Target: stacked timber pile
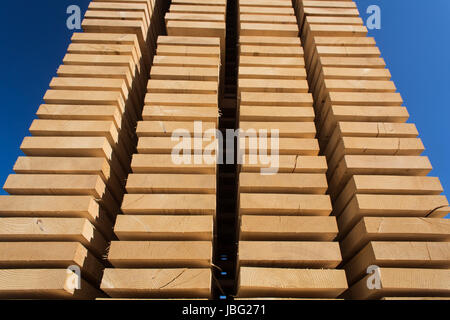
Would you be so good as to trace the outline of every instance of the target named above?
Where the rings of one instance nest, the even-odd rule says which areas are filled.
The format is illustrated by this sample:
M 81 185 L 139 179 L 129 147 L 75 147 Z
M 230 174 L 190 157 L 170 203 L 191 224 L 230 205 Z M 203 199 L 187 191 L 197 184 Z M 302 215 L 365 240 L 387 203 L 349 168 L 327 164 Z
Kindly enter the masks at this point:
M 126 177 L 130 169 L 131 156 L 135 150 L 137 141 L 134 129 L 142 111 L 144 95 L 154 45 L 149 34 L 157 34 L 162 29 L 152 22 L 162 15 L 160 1 L 141 0 L 143 1 L 92 1 L 83 24 L 86 33 L 75 33 L 64 60 L 44 97 L 45 104 L 41 105 L 37 113 L 39 118 L 33 122 L 30 128 L 31 136 L 25 138 L 21 146 L 25 156 L 18 159 L 14 167 L 16 174 L 10 175 L 3 188 L 11 195 L 0 197 L 0 298 L 68 298 L 87 299 L 103 296 L 99 287 L 105 265 L 104 257 L 108 243 L 114 237 L 112 228 L 123 197 Z M 78 267 L 81 271 L 81 280 L 72 271 L 76 272 Z
M 223 92 L 224 85 L 223 86 L 225 71 L 225 54 L 226 20 L 227 0 L 172 0 L 169 11 L 165 16 L 166 27 L 168 35 L 182 37 L 212 37 L 220 39 L 221 57 L 221 71 L 220 88 Z M 205 50 L 202 55 L 200 51 L 204 48 L 195 48 L 199 57 L 211 57 L 209 50 Z M 224 93 L 220 92 L 220 97 Z
M 424 296 L 439 297 L 450 296 L 450 220 L 440 219 L 450 211 L 439 180 L 433 177 L 426 177 L 432 168 L 427 157 L 421 156 L 424 148 L 414 124 L 407 123 L 408 113 L 387 69 L 373 38 L 366 37 L 367 33 L 354 2 L 349 0 L 333 1 L 314 1 L 298 0 L 296 4 L 297 13 L 301 26 L 310 88 L 315 100 L 316 120 L 321 148 L 328 161 L 329 192 L 333 202 L 333 214 L 338 218 L 339 236 L 344 261 L 343 266 L 346 272 L 350 288 L 343 297 L 354 299 L 376 299 L 388 297 L 419 297 Z M 372 265 L 380 267 L 378 274 L 381 283 L 378 289 L 369 290 L 374 275 L 367 275 L 367 268 Z
M 100 32 L 128 34 L 135 34 L 146 61 L 150 63 L 155 50 L 157 36 L 165 33 L 163 18 L 164 13 L 167 9 L 168 5 L 167 1 L 161 0 L 92 0 L 86 13 L 82 26 L 86 32 Z
M 239 13 L 240 45 L 238 90 L 240 107 L 239 112 L 240 129 L 245 133 L 255 130 L 267 130 L 269 154 L 273 155 L 271 130 L 279 130 L 279 171 L 272 175 L 263 175 L 260 170 L 268 167 L 261 158 L 252 163 L 251 154 L 258 154 L 258 144 L 252 146 L 248 137 L 241 139 L 241 143 L 245 141 L 245 162 L 240 166 L 239 187 L 240 238 L 238 257 L 240 272 L 237 297 L 244 298 L 335 298 L 347 289 L 347 283 L 344 270 L 334 270 L 342 261 L 338 242 L 333 242 L 338 232 L 336 218 L 329 216 L 332 210 L 329 196 L 325 195 L 327 188 L 326 172 L 327 166 L 325 158 L 318 156 L 319 149 L 314 122 L 313 98 L 308 91 L 303 51 L 300 41 L 296 17 L 290 0 L 239 0 Z M 258 139 L 265 139 L 260 133 Z
M 115 268 L 106 269 L 101 288 L 113 298 L 211 298 L 211 274 L 212 252 L 216 203 L 216 161 L 205 162 L 202 155 L 206 148 L 215 141 L 215 136 L 202 141 L 205 130 L 217 129 L 220 58 L 220 38 L 205 38 L 165 36 L 158 39 L 158 47 L 148 84 L 142 121 L 138 122 L 137 133 L 139 137 L 137 152 L 133 157 L 132 172 L 128 177 L 125 196 L 122 206 L 123 215 L 118 217 L 114 230 L 120 241 L 113 241 L 109 251 L 108 260 Z M 188 157 L 186 162 L 178 163 L 172 156 L 172 150 L 181 142 L 171 138 L 177 129 L 187 133 L 185 147 L 181 152 Z M 196 130 L 196 121 L 201 121 L 203 132 Z M 204 53 L 209 51 L 209 56 L 205 58 Z
M 221 47 L 223 51 L 225 47 L 226 19 L 226 0 L 172 0 L 169 11 L 165 16 L 166 27 L 169 35 L 178 36 L 214 37 L 220 38 L 221 43 Z

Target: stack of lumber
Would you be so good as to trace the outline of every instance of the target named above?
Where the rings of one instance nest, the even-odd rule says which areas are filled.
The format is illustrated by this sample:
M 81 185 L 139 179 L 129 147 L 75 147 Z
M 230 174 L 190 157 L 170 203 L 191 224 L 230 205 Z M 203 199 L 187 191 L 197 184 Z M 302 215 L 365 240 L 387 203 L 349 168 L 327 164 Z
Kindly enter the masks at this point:
M 172 0 L 169 12 L 165 14 L 165 19 L 168 35 L 185 37 L 187 36 L 210 37 L 215 37 L 220 39 L 222 49 L 226 43 L 224 43 L 226 30 L 226 26 L 225 22 L 226 18 L 226 0 Z
M 240 167 L 239 186 L 240 238 L 238 257 L 240 272 L 237 296 L 241 298 L 335 298 L 348 288 L 344 270 L 334 270 L 342 261 L 338 242 L 333 242 L 338 232 L 336 218 L 329 215 L 332 211 L 330 197 L 326 194 L 327 186 L 326 174 L 327 166 L 325 157 L 318 157 L 319 149 L 314 122 L 313 98 L 308 91 L 303 51 L 298 35 L 299 31 L 291 0 L 239 0 L 239 19 L 240 39 L 238 91 L 240 127 L 244 134 L 252 130 L 268 130 L 268 153 L 274 155 L 275 149 L 271 149 L 272 139 L 271 130 L 279 130 L 279 170 L 274 174 L 262 174 L 261 169 L 268 167 L 259 156 L 262 150 L 250 144 L 250 139 L 241 137 L 240 149 L 245 150 L 244 161 Z M 252 154 L 258 154 L 258 161 L 251 161 Z M 261 133 L 258 138 L 264 139 Z
M 168 36 L 187 37 L 211 37 L 220 39 L 221 59 L 221 75 L 225 76 L 225 54 L 226 20 L 227 0 L 172 0 L 168 13 L 165 14 L 165 19 Z M 212 57 L 217 54 L 205 43 L 205 47 L 199 47 L 191 48 L 191 50 L 196 52 L 200 57 Z M 173 48 L 169 42 L 166 48 L 168 56 L 173 54 L 170 52 L 174 49 L 173 55 L 177 55 L 181 48 Z M 223 88 L 223 83 L 224 79 L 222 77 L 220 87 Z
M 124 34 L 135 34 L 140 48 L 145 59 L 148 68 L 156 48 L 156 40 L 158 36 L 166 32 L 163 21 L 164 12 L 167 12 L 168 2 L 163 0 L 92 0 L 85 15 L 82 25 L 83 30 L 87 32 L 115 33 Z
M 217 128 L 220 57 L 220 38 L 163 36 L 159 38 L 157 51 L 152 68 L 142 118 L 137 127 L 138 142 L 137 153 L 133 155 L 132 172 L 128 177 L 122 209 L 123 215 L 118 216 L 114 231 L 119 240 L 111 243 L 108 260 L 113 267 L 105 270 L 101 288 L 113 298 L 210 298 L 212 282 L 211 268 L 216 202 L 216 161 L 209 163 L 194 153 L 204 152 L 208 146 L 214 145 L 213 156 L 216 152 L 215 136 L 202 141 L 204 131 Z M 172 156 L 172 150 L 181 141 L 172 138 L 178 129 L 188 134 L 185 152 L 188 162 L 177 163 Z M 199 48 L 207 48 L 211 53 L 211 57 L 205 57 Z M 195 129 L 196 121 L 201 121 L 203 133 Z
M 366 37 L 367 31 L 353 1 L 316 1 L 296 0 L 296 9 L 302 31 L 309 85 L 315 101 L 316 121 L 321 149 L 328 162 L 329 193 L 333 202 L 333 214 L 337 217 L 343 262 L 350 288 L 343 297 L 354 299 L 378 299 L 388 297 L 444 297 L 450 294 L 450 221 L 442 219 L 450 210 L 438 178 L 426 177 L 432 168 L 427 157 L 421 156 L 424 148 L 414 124 L 406 123 L 409 115 L 387 69 L 373 38 Z M 372 265 L 380 267 L 378 274 L 382 288 L 370 290 L 367 281 L 373 279 L 366 269 Z
M 92 1 L 83 24 L 86 33 L 75 33 L 64 60 L 44 97 L 45 104 L 41 105 L 37 113 L 39 119 L 34 120 L 30 128 L 31 136 L 24 139 L 21 148 L 25 155 L 18 158 L 14 168 L 15 174 L 10 175 L 3 188 L 11 195 L 0 197 L 0 298 L 66 298 L 89 299 L 105 295 L 99 289 L 105 263 L 104 258 L 109 241 L 113 238 L 113 224 L 118 213 L 125 189 L 125 180 L 130 168 L 131 156 L 136 148 L 137 138 L 134 129 L 141 113 L 150 64 L 151 46 L 146 46 L 147 33 L 158 33 L 160 28 L 151 24 L 153 14 L 161 15 L 159 1 Z M 72 287 L 73 273 L 65 268 L 75 266 L 81 269 L 81 288 Z

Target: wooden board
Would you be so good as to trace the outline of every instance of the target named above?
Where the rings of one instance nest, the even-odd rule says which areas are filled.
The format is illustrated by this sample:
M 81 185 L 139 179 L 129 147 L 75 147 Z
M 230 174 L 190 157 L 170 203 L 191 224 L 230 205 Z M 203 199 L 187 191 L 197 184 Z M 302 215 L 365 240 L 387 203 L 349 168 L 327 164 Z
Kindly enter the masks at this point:
M 239 8 L 239 12 L 241 15 L 244 14 L 250 14 L 271 15 L 275 15 L 273 14 L 280 15 L 292 16 L 294 15 L 294 11 L 292 7 L 288 6 L 282 7 L 273 7 L 247 6 L 241 5 Z
M 271 92 L 294 93 L 304 93 L 308 92 L 308 85 L 306 80 L 275 80 L 253 79 L 247 79 L 243 78 L 238 80 L 239 86 L 239 92 Z
M 141 194 L 145 193 L 158 194 L 158 193 L 165 194 L 216 194 L 216 175 L 200 174 L 129 174 L 126 187 L 128 193 L 136 193 Z
M 244 122 L 248 121 L 263 122 L 269 122 L 269 123 L 273 121 L 278 122 L 310 122 L 314 121 L 314 109 L 311 107 L 299 107 L 291 108 L 293 107 L 273 106 L 255 106 L 241 105 L 239 110 L 240 114 L 239 119 Z
M 119 141 L 119 134 L 113 122 L 109 121 L 94 121 L 72 120 L 51 120 L 35 119 L 29 129 L 30 133 L 34 136 L 103 136 L 107 138 L 111 146 L 114 148 Z
M 90 44 L 82 43 L 71 43 L 68 48 L 67 53 L 72 54 L 93 54 L 116 55 L 127 55 L 132 57 L 134 62 L 136 66 L 140 66 L 142 57 L 140 56 L 140 52 L 138 53 L 133 45 L 123 44 L 108 44 L 88 43 Z
M 148 82 L 147 92 L 152 93 L 178 93 L 187 94 L 196 93 L 217 94 L 218 90 L 218 83 L 214 81 L 192 81 L 180 80 L 176 81 L 170 80 L 157 80 L 153 79 Z
M 344 266 L 349 284 L 352 284 L 364 277 L 367 273 L 366 271 L 368 266 L 375 265 L 382 267 L 428 268 L 433 269 L 450 269 L 450 242 L 413 242 L 409 241 L 401 242 L 380 242 L 370 242 L 357 254 L 350 260 Z
M 173 0 L 172 3 L 172 4 L 176 5 L 179 4 L 190 5 L 194 5 L 215 6 L 226 6 L 226 0 Z
M 284 48 L 289 47 L 294 47 L 301 48 L 301 40 L 297 37 L 268 37 L 246 36 L 239 36 L 239 44 L 244 45 L 249 45 L 266 46 L 264 45 L 273 46 L 279 46 Z M 250 15 L 253 17 L 257 17 L 260 19 L 272 19 L 273 16 L 269 15 Z M 284 20 L 291 21 L 295 17 L 289 16 L 282 16 Z
M 260 194 L 240 193 L 240 214 L 263 215 L 271 215 L 275 214 L 290 215 L 307 215 L 326 216 L 330 214 L 331 210 L 331 202 L 328 196 L 322 195 L 309 195 L 287 194 Z
M 171 137 L 143 137 L 139 138 L 137 149 L 139 154 L 167 154 L 171 155 L 175 147 L 178 147 L 180 150 L 188 152 L 191 150 L 191 155 L 195 152 L 201 152 L 202 156 L 206 150 L 212 153 L 210 154 L 215 154 L 218 144 L 217 139 L 211 138 L 210 137 L 202 139 L 198 137 L 187 138 L 179 135 L 173 141 Z M 184 141 L 185 138 L 188 144 L 190 141 L 190 145 L 184 144 L 181 147 L 179 143 Z
M 57 75 L 60 77 L 83 77 L 104 78 L 121 79 L 125 79 L 127 84 L 128 89 L 131 89 L 133 81 L 132 74 L 128 66 L 97 66 L 85 65 L 87 66 L 79 65 L 60 65 L 57 71 Z
M 104 237 L 93 225 L 88 219 L 81 218 L 10 218 L 4 217 L 0 219 L 0 241 L 34 241 L 79 242 L 95 254 L 98 258 L 102 258 L 106 250 L 108 244 Z
M 91 195 L 100 200 L 104 195 L 106 191 L 106 186 L 100 177 L 95 175 L 68 175 L 44 174 L 11 174 L 5 183 L 4 188 L 8 193 L 18 195 Z
M 146 268 L 150 267 L 155 268 L 172 268 L 170 267 L 195 268 L 210 267 L 212 260 L 212 245 L 211 241 L 112 241 L 108 255 L 108 260 L 115 268 L 124 268 L 133 267 Z
M 199 269 L 189 269 L 185 268 L 183 269 L 106 269 L 102 281 L 101 289 L 113 298 L 122 297 L 144 298 L 145 297 L 170 298 L 178 297 L 179 298 L 209 298 L 211 295 L 211 271 L 209 268 Z
M 47 91 L 44 97 L 44 101 L 49 104 L 81 104 L 81 105 L 85 104 L 116 105 L 119 109 L 124 110 L 124 105 L 125 103 L 120 92 L 108 91 L 93 91 L 71 90 L 47 90 Z
M 293 37 L 297 37 L 299 32 L 297 24 L 261 23 L 252 23 L 240 22 L 240 34 L 244 36 L 272 36 Z
M 363 174 L 370 175 L 399 175 L 422 176 L 426 176 L 432 169 L 431 163 L 427 157 L 413 156 L 390 156 L 368 155 L 346 155 L 341 160 L 337 166 L 333 175 L 329 183 L 330 190 L 338 190 L 344 187 L 349 178 L 353 175 Z
M 339 1 L 341 0 L 333 1 L 307 1 L 306 0 L 302 1 L 302 3 L 305 8 L 309 8 L 313 7 L 318 8 L 357 8 L 356 4 L 352 1 Z
M 379 273 L 381 276 L 381 282 L 382 288 L 378 290 L 370 290 L 367 286 L 367 277 L 361 280 L 349 289 L 346 293 L 344 297 L 351 299 L 378 299 L 391 296 L 397 297 L 400 296 L 408 296 L 412 297 L 416 296 L 423 297 L 427 296 L 434 297 L 450 297 L 450 270 L 423 269 L 403 268 L 380 268 Z
M 215 6 L 207 5 L 209 6 L 193 5 L 172 4 L 170 7 L 170 12 L 189 13 L 217 13 L 221 13 L 225 14 L 226 10 L 226 6 Z
M 338 218 L 338 223 L 340 232 L 340 237 L 344 237 L 359 220 L 363 216 L 388 217 L 445 217 L 450 211 L 450 207 L 448 207 L 448 202 L 445 196 L 427 195 L 364 195 L 356 194 Z
M 79 174 L 100 175 L 105 182 L 110 179 L 113 173 L 108 162 L 105 158 L 97 157 L 82 157 L 78 158 L 70 157 L 18 157 L 13 169 L 16 173 L 23 174 Z
M 332 298 L 339 296 L 347 288 L 347 284 L 344 270 L 338 270 L 289 269 L 265 268 L 258 268 L 242 267 L 240 273 L 238 297 L 290 297 L 288 298 L 298 297 L 317 298 L 315 297 Z
M 0 215 L 3 217 L 44 217 L 73 218 L 86 218 L 92 223 L 105 235 L 107 239 L 110 239 L 112 234 L 112 224 L 105 212 L 95 200 L 93 197 L 89 196 L 0 196 Z
M 173 50 L 168 50 L 167 48 L 165 55 L 159 55 L 154 57 L 153 64 L 154 67 L 192 67 L 213 68 L 217 69 L 220 62 L 218 57 L 215 57 L 215 54 L 208 54 L 208 56 L 192 56 L 194 50 L 188 47 L 184 50 L 179 50 L 177 51 L 191 52 L 190 56 L 185 56 L 175 55 L 177 52 Z M 204 47 L 197 50 L 195 50 L 201 52 L 205 55 Z M 209 53 L 209 50 L 205 51 Z
M 170 21 L 198 21 L 219 22 L 224 22 L 226 17 L 222 14 L 212 14 L 186 13 L 168 12 L 165 16 L 165 20 L 166 24 Z
M 277 15 L 276 14 L 272 15 L 249 14 L 242 14 L 238 17 L 240 21 L 246 23 L 265 23 L 288 24 L 292 24 L 297 25 L 297 20 L 295 16 Z M 241 38 L 246 36 L 241 35 Z
M 397 123 L 375 122 L 344 122 L 340 121 L 336 124 L 341 136 L 348 136 L 387 137 L 408 137 L 410 138 L 418 136 L 418 132 L 415 125 L 411 123 Z
M 133 154 L 133 160 L 131 165 L 134 173 L 175 174 L 173 173 L 188 174 L 212 174 L 216 173 L 216 164 L 205 164 L 207 163 L 197 164 L 193 163 L 189 164 L 177 164 L 172 161 L 172 155 L 168 154 Z
M 103 33 L 101 32 L 112 33 L 127 33 L 136 34 L 141 47 L 145 47 L 146 40 L 147 36 L 147 30 L 144 21 L 132 20 L 101 19 L 95 19 L 87 18 L 82 21 L 82 29 L 86 32 Z
M 157 215 L 164 214 L 178 214 L 182 215 L 186 214 L 201 215 L 214 215 L 216 211 L 216 195 L 205 195 L 171 194 L 159 194 L 155 195 L 147 194 L 126 194 L 122 206 L 122 211 L 126 214 Z
M 127 67 L 129 72 L 132 73 L 139 71 L 139 66 L 136 66 L 134 61 L 131 56 L 110 55 L 78 54 L 66 54 L 63 59 L 63 63 L 68 66 L 72 65 L 87 66 L 106 66 L 112 67 L 116 66 L 123 67 Z
M 16 175 L 14 174 L 9 176 L 4 186 L 4 190 L 13 195 L 88 195 L 93 197 L 106 209 L 109 214 L 113 217 L 120 211 L 118 202 L 107 188 L 101 177 L 93 175 L 70 175 L 70 180 L 67 175 L 23 174 Z
M 150 216 L 146 216 L 118 215 L 114 229 L 114 232 L 121 241 L 157 240 L 168 241 L 168 240 L 177 241 L 181 240 L 186 241 L 211 241 L 213 238 L 213 217 L 209 216 L 164 216 L 160 215 Z
M 19 174 L 64 174 L 87 175 L 99 175 L 103 181 L 116 199 L 120 200 L 124 191 L 124 181 L 116 175 L 106 159 L 102 158 L 95 158 L 83 157 L 79 158 L 75 157 L 19 157 L 14 166 L 14 171 Z
M 393 107 L 385 108 L 387 107 L 347 106 L 329 106 L 327 118 L 318 120 L 320 129 L 320 139 L 326 141 L 330 137 L 338 122 L 390 122 L 391 124 L 396 123 L 403 123 L 407 121 L 410 116 L 405 107 Z
M 239 193 L 284 193 L 307 194 L 325 194 L 327 187 L 327 182 L 324 174 L 287 173 L 285 174 L 281 173 L 274 175 L 262 175 L 259 173 L 241 173 L 239 177 Z
M 67 268 L 70 266 L 75 265 L 79 267 L 86 278 L 95 283 L 100 283 L 103 268 L 103 264 L 86 249 L 82 244 L 75 242 L 0 242 L 0 268 Z
M 240 56 L 240 67 L 256 67 L 258 66 L 263 67 L 290 68 L 296 68 L 304 66 L 304 60 L 300 57 L 270 57 Z M 251 69 L 242 69 L 243 71 L 245 70 L 249 75 L 251 77 L 250 73 Z M 299 79 L 305 79 L 307 75 L 302 75 Z M 258 79 L 257 77 L 253 77 L 254 79 Z
M 271 67 L 239 66 L 239 78 L 258 79 L 283 79 L 302 80 L 306 79 L 306 72 L 304 68 L 291 68 Z
M 308 16 L 307 15 L 306 20 L 310 24 L 332 24 L 353 25 L 363 25 L 364 23 L 362 19 L 358 17 L 354 17 L 326 16 Z
M 219 110 L 215 107 L 206 107 L 184 106 L 144 106 L 144 108 L 142 116 L 144 121 L 150 121 L 155 120 L 164 121 L 198 121 L 213 122 L 217 123 L 219 116 Z
M 329 92 L 329 98 L 331 103 L 337 105 L 354 105 L 361 106 L 359 105 L 380 106 L 402 106 L 403 101 L 399 93 L 371 93 L 363 92 L 365 93 L 355 92 Z
M 185 106 L 208 107 L 217 107 L 218 103 L 218 99 L 217 95 L 213 94 L 154 94 L 148 94 L 145 99 L 145 106 Z
M 345 68 L 329 67 L 325 67 L 321 69 L 323 74 L 327 79 L 351 79 L 358 80 L 356 79 L 367 80 L 391 80 L 391 75 L 388 69 L 376 68 Z
M 42 104 L 39 108 L 36 114 L 41 119 L 70 120 L 94 120 L 113 121 L 117 129 L 121 129 L 123 125 L 128 124 L 122 120 L 122 116 L 119 110 L 114 106 L 90 105 L 62 105 Z
M 258 122 L 240 121 L 240 129 L 246 132 L 251 132 L 251 130 L 256 130 L 256 132 L 260 132 L 263 130 L 267 130 L 268 137 L 272 137 L 272 132 L 275 130 L 280 138 L 315 138 L 316 132 L 315 126 L 313 122 L 277 122 L 273 121 L 269 122 Z
M 83 279 L 81 279 L 81 290 L 72 289 L 67 285 L 72 283 L 71 276 L 66 269 L 2 269 L 0 272 L 0 297 L 6 299 L 93 299 L 104 295 Z
M 280 0 L 271 1 L 267 0 L 260 0 L 256 1 L 248 0 L 241 0 L 238 5 L 245 7 L 245 6 L 252 7 L 287 7 L 291 8 L 292 7 L 292 3 L 290 1 Z
M 189 132 L 193 136 L 198 134 L 198 124 L 194 121 L 160 121 L 139 121 L 136 131 L 138 137 L 171 137 L 182 129 L 184 133 L 185 132 Z M 216 126 L 216 122 L 206 122 L 201 121 L 201 126 L 204 131 L 199 133 L 204 135 L 204 132 L 214 130 L 215 133 Z
M 132 45 L 138 57 L 142 57 L 141 63 L 143 68 L 146 70 L 148 70 L 150 66 L 150 52 L 153 52 L 154 45 L 152 40 L 148 46 L 142 46 L 138 38 L 135 34 L 129 33 L 104 33 L 86 32 L 82 33 L 76 32 L 71 36 L 72 43 L 93 44 L 97 45 L 100 44 L 111 44 Z M 138 65 L 137 67 L 139 68 L 142 66 Z
M 214 37 L 220 37 L 224 43 L 225 37 L 225 33 L 226 27 L 224 22 L 215 22 L 193 21 L 168 21 L 167 26 L 166 24 L 168 36 L 191 36 Z
M 272 138 L 268 137 L 267 140 L 268 151 L 270 151 L 270 146 L 275 145 L 275 142 L 278 141 L 278 155 L 287 155 L 310 156 L 317 156 L 319 153 L 319 148 L 318 143 L 316 139 L 304 138 L 279 138 L 272 142 Z M 255 143 L 254 134 L 250 140 L 248 136 L 242 135 L 240 141 L 240 147 L 243 153 L 256 155 L 254 154 L 258 154 L 259 147 Z M 252 163 L 252 159 L 250 157 L 250 163 Z
M 123 79 L 93 78 L 82 78 L 60 77 L 56 77 L 51 80 L 49 87 L 55 90 L 82 90 L 117 91 L 121 92 L 124 100 L 128 99 L 129 92 L 125 82 Z
M 118 164 L 118 158 L 113 151 L 107 139 L 103 137 L 25 137 L 21 146 L 21 150 L 28 156 L 36 156 L 45 157 L 49 156 L 62 157 L 105 157 L 119 178 L 124 176 L 123 162 Z
M 287 155 L 279 155 L 278 173 L 325 173 L 327 170 L 327 165 L 325 157 L 313 156 Z M 260 160 L 256 161 L 256 163 L 252 163 L 249 158 L 249 155 L 245 155 L 244 158 L 243 164 L 240 166 L 241 172 L 255 172 L 260 173 L 262 168 L 269 168 L 271 165 L 264 162 Z
M 304 107 L 313 106 L 313 101 L 312 96 L 308 93 L 276 93 L 266 92 L 262 93 L 258 92 L 241 92 L 241 103 L 244 105 L 269 106 L 283 106 Z
M 338 232 L 336 218 L 334 217 L 284 216 L 262 216 L 242 215 L 240 226 L 240 239 L 244 241 L 283 241 L 287 240 L 292 241 L 330 241 L 334 240 Z
M 342 211 L 350 200 L 355 194 L 391 194 L 398 195 L 402 194 L 409 195 L 438 195 L 442 193 L 443 189 L 438 178 L 432 177 L 418 177 L 402 176 L 380 175 L 354 175 L 340 193 L 336 193 L 331 196 L 335 199 L 333 206 L 333 212 L 337 217 Z
M 336 268 L 341 261 L 341 256 L 338 242 L 303 242 L 281 241 L 240 241 L 239 243 L 238 257 L 241 268 L 245 266 L 262 267 L 284 267 L 307 268 Z
M 357 25 L 351 25 L 329 24 L 306 24 L 306 30 L 308 30 L 310 35 L 317 36 L 366 36 L 368 31 L 365 26 Z
M 319 56 L 318 59 L 320 66 L 330 68 L 334 67 L 345 68 L 363 68 L 380 69 L 384 69 L 386 66 L 384 59 L 377 57 L 341 57 L 323 56 Z M 333 72 L 328 72 L 323 74 L 328 78 L 333 76 Z M 388 71 L 380 72 L 381 73 L 387 74 Z M 352 72 L 356 75 L 356 70 Z M 372 71 L 373 74 L 377 72 Z
M 387 138 L 357 137 L 342 137 L 339 141 L 333 154 L 327 154 L 330 173 L 332 173 L 344 155 L 360 155 L 364 154 L 369 155 L 388 155 L 411 156 L 419 156 L 424 152 L 424 147 L 421 139 L 413 138 Z
M 151 79 L 162 80 L 180 80 L 209 81 L 213 81 L 217 82 L 219 74 L 217 69 L 212 68 L 194 67 L 176 67 L 156 66 L 153 67 L 150 75 Z
M 104 12 L 104 10 L 108 10 L 110 13 L 115 11 L 119 14 L 120 13 L 133 13 L 140 12 L 144 13 L 148 24 L 150 21 L 151 12 L 149 12 L 147 4 L 141 3 L 126 3 L 117 1 L 115 2 L 108 2 L 94 1 L 89 4 L 88 11 L 89 13 L 90 11 L 91 19 L 94 15 L 94 18 L 97 11 Z
M 313 42 L 313 44 L 309 43 L 304 46 L 317 45 L 326 45 L 339 46 L 337 45 L 346 46 L 375 46 L 377 41 L 372 37 L 337 37 L 332 36 L 328 37 L 316 37 L 310 38 Z M 328 17 L 331 19 L 342 19 L 339 17 Z M 324 19 L 329 19 L 326 17 L 321 17 Z M 309 18 L 315 19 L 313 16 Z M 350 18 L 352 19 L 356 21 L 355 18 Z
M 159 36 L 157 40 L 158 45 L 166 45 L 189 46 L 201 46 L 220 47 L 220 39 L 211 37 L 191 37 L 185 36 L 187 37 L 173 36 Z M 215 6 L 204 7 L 202 6 L 191 6 L 194 8 L 203 9 L 207 9 L 209 8 L 213 10 L 217 7 Z M 172 10 L 177 8 L 177 5 L 172 5 L 170 9 L 172 13 L 173 12 L 177 12 L 177 10 Z M 225 12 L 224 7 L 220 7 L 221 11 Z
M 369 217 L 365 217 L 360 220 L 345 238 L 341 242 L 342 257 L 346 260 L 352 256 L 370 241 L 435 241 L 450 242 L 450 220 L 446 219 L 432 218 L 403 217 L 399 218 Z
M 325 79 L 323 86 L 324 90 L 331 91 L 345 91 L 366 92 L 396 92 L 396 87 L 392 81 L 386 81 L 364 80 L 343 80 L 329 79 Z

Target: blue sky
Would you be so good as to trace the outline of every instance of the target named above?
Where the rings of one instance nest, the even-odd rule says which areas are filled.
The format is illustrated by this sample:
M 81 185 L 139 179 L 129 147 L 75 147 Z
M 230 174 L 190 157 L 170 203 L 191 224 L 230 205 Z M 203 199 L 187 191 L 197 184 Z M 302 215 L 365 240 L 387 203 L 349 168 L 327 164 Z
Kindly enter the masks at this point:
M 450 155 L 449 143 L 450 139 L 449 121 L 450 117 L 450 90 L 449 86 L 450 62 L 449 56 L 450 48 L 450 28 L 447 23 L 450 15 L 450 0 L 434 0 L 430 2 L 403 0 L 356 0 L 363 19 L 368 17 L 366 10 L 369 5 L 376 4 L 381 7 L 382 19 L 381 30 L 370 31 L 370 35 L 374 36 L 396 84 L 405 101 L 411 116 L 410 122 L 414 122 L 417 126 L 434 168 L 432 175 L 439 176 L 445 190 L 450 191 L 450 165 L 448 159 Z M 5 181 L 20 153 L 19 147 L 24 136 L 28 135 L 28 129 L 51 79 L 54 75 L 64 56 L 72 32 L 66 28 L 66 8 L 73 3 L 79 5 L 83 11 L 87 8 L 89 0 L 42 0 L 40 1 L 5 1 L 0 11 L 1 37 L 0 63 L 3 76 L 0 83 L 1 104 L 0 133 L 1 154 L 0 161 L 0 184 Z
M 12 168 L 17 158 L 21 153 L 19 148 L 23 138 L 28 135 L 28 130 L 51 80 L 56 74 L 56 70 L 61 63 L 73 32 L 67 29 L 66 24 L 67 15 L 66 10 L 69 5 L 76 4 L 80 6 L 83 13 L 87 8 L 89 0 L 42 0 L 38 1 L 8 1 L 2 2 L 0 12 L 0 37 L 1 41 L 0 60 L 0 68 L 2 75 L 0 82 L 1 111 L 0 124 L 0 187 L 4 184 L 8 175 L 12 172 Z M 0 194 L 6 193 L 0 188 Z
M 450 0 L 436 0 L 425 2 L 414 0 L 356 0 L 361 15 L 365 22 L 369 15 L 365 10 L 371 5 L 375 4 L 381 7 L 381 30 L 369 30 L 369 35 L 374 37 L 392 75 L 392 79 L 404 99 L 404 103 L 410 114 L 410 122 L 415 123 L 426 149 L 424 154 L 428 156 L 434 168 L 430 175 L 439 177 L 444 188 L 444 194 L 450 196 L 450 78 L 450 61 L 449 57 L 450 47 L 450 28 L 448 23 L 450 14 Z

